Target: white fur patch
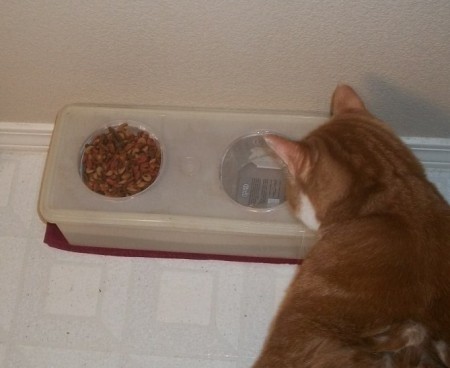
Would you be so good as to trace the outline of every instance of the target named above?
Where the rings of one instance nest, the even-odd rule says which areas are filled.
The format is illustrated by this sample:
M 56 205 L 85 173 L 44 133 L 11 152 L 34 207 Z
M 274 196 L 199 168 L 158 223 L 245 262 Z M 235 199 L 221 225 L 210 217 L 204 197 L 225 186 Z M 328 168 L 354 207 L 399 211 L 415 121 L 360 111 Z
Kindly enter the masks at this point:
M 437 351 L 439 358 L 446 364 L 448 364 L 449 363 L 448 358 L 448 351 L 446 343 L 443 341 L 441 340 L 433 343 Z
M 298 211 L 297 216 L 306 226 L 313 230 L 317 230 L 321 225 L 316 216 L 316 212 L 308 196 L 302 193 L 301 192 L 299 199 L 299 207 Z
M 417 346 L 421 344 L 425 339 L 426 335 L 426 330 L 422 325 L 414 323 L 412 326 L 405 328 L 403 334 L 402 334 L 406 341 L 407 341 L 405 347 L 412 346 Z

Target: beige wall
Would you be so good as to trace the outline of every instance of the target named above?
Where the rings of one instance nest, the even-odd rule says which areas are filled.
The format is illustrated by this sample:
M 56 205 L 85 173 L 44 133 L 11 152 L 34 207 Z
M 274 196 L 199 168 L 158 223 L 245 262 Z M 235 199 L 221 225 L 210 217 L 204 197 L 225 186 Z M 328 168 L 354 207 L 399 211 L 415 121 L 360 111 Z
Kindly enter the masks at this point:
M 391 121 L 401 135 L 450 137 L 450 1 L 402 0 L 395 1 L 351 0 L 203 0 L 76 1 L 21 0 L 17 1 L 2 1 L 0 15 L 0 122 L 52 122 L 58 109 L 71 102 L 97 102 L 211 107 L 303 110 L 327 113 L 330 94 L 338 81 L 353 83 L 374 113 Z

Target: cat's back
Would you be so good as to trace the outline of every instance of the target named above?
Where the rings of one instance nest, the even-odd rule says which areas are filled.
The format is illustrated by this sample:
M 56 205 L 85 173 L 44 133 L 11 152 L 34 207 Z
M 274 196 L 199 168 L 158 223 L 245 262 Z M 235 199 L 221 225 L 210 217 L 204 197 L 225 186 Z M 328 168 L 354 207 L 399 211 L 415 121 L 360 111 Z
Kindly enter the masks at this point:
M 324 125 L 306 139 L 319 148 L 321 158 L 318 162 L 316 176 L 339 177 L 341 181 L 348 183 L 336 202 L 328 208 L 321 239 L 311 253 L 313 274 L 327 274 L 334 284 L 351 285 L 355 294 L 372 302 L 373 308 L 392 312 L 393 319 L 403 314 L 426 320 L 430 327 L 450 339 L 450 271 L 450 206 L 436 188 L 427 178 L 424 168 L 408 147 L 388 128 L 382 123 L 368 115 L 350 114 Z M 323 259 L 332 260 L 323 266 Z M 353 317 L 360 312 L 354 311 Z

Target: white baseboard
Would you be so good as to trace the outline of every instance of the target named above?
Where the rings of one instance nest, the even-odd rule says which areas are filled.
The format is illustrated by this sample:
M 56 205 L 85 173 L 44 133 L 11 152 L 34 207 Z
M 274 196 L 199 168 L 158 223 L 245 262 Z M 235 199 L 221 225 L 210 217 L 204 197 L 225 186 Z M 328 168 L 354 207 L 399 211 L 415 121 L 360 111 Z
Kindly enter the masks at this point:
M 434 138 L 412 137 L 402 137 L 402 140 L 408 145 L 423 164 L 427 167 L 440 167 L 450 169 L 450 139 L 444 138 Z
M 29 150 L 46 151 L 49 146 L 54 124 L 38 123 L 18 123 L 0 122 L 0 149 L 10 149 Z
M 18 123 L 0 122 L 0 149 L 10 149 L 27 150 L 46 151 L 49 146 L 54 124 L 46 123 Z M 450 168 L 450 139 L 444 138 L 402 137 L 403 141 L 409 146 L 425 166 L 430 167 L 437 167 Z

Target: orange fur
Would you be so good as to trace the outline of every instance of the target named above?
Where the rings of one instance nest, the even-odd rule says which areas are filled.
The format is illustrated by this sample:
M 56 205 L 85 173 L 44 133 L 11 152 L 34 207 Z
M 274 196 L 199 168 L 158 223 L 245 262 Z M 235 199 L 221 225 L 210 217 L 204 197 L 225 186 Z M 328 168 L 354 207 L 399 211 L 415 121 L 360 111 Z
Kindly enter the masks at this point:
M 340 367 L 444 367 L 450 364 L 444 353 L 436 351 L 436 346 L 450 348 L 450 207 L 434 186 L 426 178 L 424 169 L 412 153 L 388 127 L 370 114 L 357 94 L 349 86 L 339 86 L 333 95 L 331 119 L 299 142 L 292 142 L 280 137 L 268 137 L 267 142 L 286 164 L 289 171 L 289 202 L 297 213 L 300 193 L 308 196 L 320 224 L 318 241 L 308 254 L 290 286 L 273 324 L 262 352 L 253 368 Z

